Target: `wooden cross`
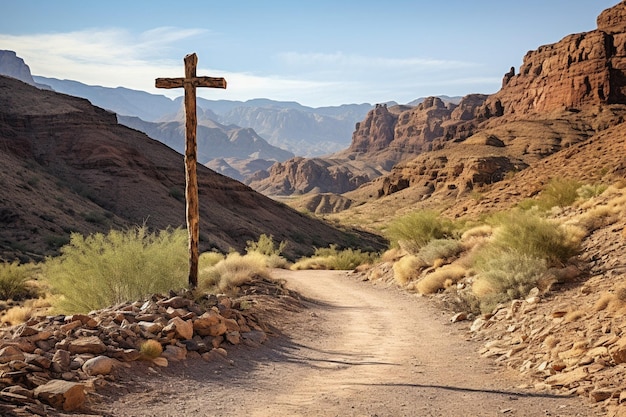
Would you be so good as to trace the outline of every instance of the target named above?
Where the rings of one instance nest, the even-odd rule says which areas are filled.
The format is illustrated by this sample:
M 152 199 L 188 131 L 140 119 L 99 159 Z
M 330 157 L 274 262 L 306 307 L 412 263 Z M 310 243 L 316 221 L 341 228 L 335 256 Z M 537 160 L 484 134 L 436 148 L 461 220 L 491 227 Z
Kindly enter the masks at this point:
M 226 82 L 225 78 L 201 77 L 196 77 L 197 55 L 193 53 L 184 57 L 185 73 L 185 78 L 157 78 L 154 85 L 158 88 L 179 88 L 184 87 L 185 95 L 186 133 L 185 163 L 186 169 L 186 194 L 187 224 L 189 239 L 189 285 L 192 289 L 197 287 L 198 281 L 198 270 L 199 214 L 197 174 L 196 168 L 197 162 L 197 147 L 196 138 L 197 126 L 196 103 L 196 87 L 226 88 Z

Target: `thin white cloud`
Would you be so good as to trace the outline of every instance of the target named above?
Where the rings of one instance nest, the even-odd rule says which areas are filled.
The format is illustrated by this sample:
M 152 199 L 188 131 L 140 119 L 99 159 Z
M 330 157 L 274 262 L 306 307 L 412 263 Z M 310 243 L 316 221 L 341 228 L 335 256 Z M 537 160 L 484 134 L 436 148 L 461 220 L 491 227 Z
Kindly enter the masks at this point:
M 204 67 L 200 61 L 199 74 L 227 78 L 228 90 L 220 93 L 200 88 L 198 96 L 214 99 L 244 100 L 262 97 L 281 100 L 293 100 L 308 105 L 335 105 L 350 102 L 379 102 L 391 100 L 403 100 L 404 96 L 417 97 L 430 94 L 448 94 L 447 85 L 451 90 L 489 84 L 499 85 L 500 80 L 478 77 L 481 66 L 470 62 L 423 58 L 396 58 L 374 57 L 338 52 L 329 54 L 288 52 L 277 54 L 279 65 L 261 75 L 244 67 L 240 73 Z M 117 28 L 83 30 L 74 32 L 25 35 L 0 35 L 0 49 L 14 50 L 29 65 L 33 74 L 56 78 L 75 80 L 86 84 L 113 87 L 121 86 L 174 97 L 181 96 L 183 91 L 158 89 L 154 88 L 154 79 L 161 77 L 177 77 L 183 74 L 182 56 L 189 51 L 181 52 L 183 43 L 206 46 L 208 30 L 201 29 L 183 29 L 171 27 L 160 27 L 138 34 Z
M 355 70 L 364 69 L 409 69 L 414 71 L 440 69 L 478 67 L 478 64 L 471 62 L 414 57 L 408 58 L 390 58 L 384 57 L 366 56 L 354 54 L 346 54 L 342 52 L 329 53 L 310 53 L 286 52 L 279 55 L 279 59 L 287 65 L 298 67 L 354 68 Z

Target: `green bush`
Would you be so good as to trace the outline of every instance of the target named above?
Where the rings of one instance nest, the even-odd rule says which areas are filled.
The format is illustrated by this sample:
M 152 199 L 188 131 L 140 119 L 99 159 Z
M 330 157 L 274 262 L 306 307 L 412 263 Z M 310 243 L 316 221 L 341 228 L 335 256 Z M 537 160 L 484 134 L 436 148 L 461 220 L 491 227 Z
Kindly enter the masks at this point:
M 485 250 L 495 249 L 501 252 L 515 252 L 535 258 L 544 259 L 551 264 L 557 264 L 562 263 L 578 253 L 579 247 L 579 242 L 569 238 L 565 230 L 558 225 L 529 212 L 514 210 L 496 218 L 497 226 L 491 242 L 486 246 Z
M 542 211 L 547 211 L 554 207 L 565 207 L 570 205 L 579 198 L 578 189 L 582 186 L 579 181 L 571 179 L 553 178 L 548 183 L 544 189 L 536 199 L 530 199 L 522 201 L 519 205 L 519 207 L 525 210 L 535 207 Z
M 262 233 L 259 237 L 258 242 L 251 241 L 247 241 L 246 252 L 248 253 L 253 252 L 257 252 L 267 256 L 276 255 L 281 255 L 285 248 L 288 242 L 282 241 L 276 246 L 272 235 L 268 236 Z
M 598 196 L 602 194 L 609 186 L 602 184 L 586 184 L 582 186 L 577 190 L 577 195 L 582 199 L 587 200 Z
M 455 228 L 454 223 L 450 220 L 440 217 L 437 211 L 425 210 L 423 211 L 417 211 L 401 217 L 391 222 L 386 232 L 391 242 L 395 242 L 406 251 L 412 254 L 417 254 L 420 249 L 426 245 L 432 240 L 450 238 L 454 236 L 455 232 Z
M 266 266 L 270 268 L 286 268 L 289 263 L 286 259 L 280 256 L 287 245 L 287 242 L 281 241 L 278 245 L 274 242 L 273 237 L 262 234 L 257 242 L 251 241 L 247 241 L 246 252 L 249 256 L 255 254 L 264 257 Z
M 463 249 L 463 246 L 460 241 L 453 239 L 434 239 L 429 242 L 419 250 L 417 256 L 425 263 L 432 266 L 437 259 L 446 259 L 457 256 Z
M 139 299 L 153 293 L 160 293 L 184 287 L 187 279 L 188 265 L 187 232 L 181 229 L 169 229 L 151 235 L 144 226 L 122 231 L 111 230 L 108 235 L 99 233 L 85 237 L 77 233 L 71 234 L 70 243 L 62 248 L 60 257 L 46 259 L 44 266 L 44 274 L 55 292 L 61 295 L 54 307 L 65 313 L 86 312 L 123 302 Z
M 292 270 L 313 269 L 336 270 L 352 270 L 361 265 L 373 263 L 378 257 L 377 253 L 363 252 L 359 249 L 355 250 L 351 248 L 340 250 L 337 249 L 337 245 L 332 245 L 327 248 L 317 248 L 313 256 L 309 258 L 304 258 L 295 263 L 291 268 Z
M 489 313 L 500 303 L 525 297 L 531 289 L 537 286 L 539 278 L 547 271 L 547 264 L 545 260 L 514 251 L 494 252 L 488 256 L 481 259 L 475 266 L 478 274 L 472 288 L 474 293 L 480 301 L 480 308 L 483 313 Z
M 20 300 L 31 295 L 31 290 L 27 284 L 27 280 L 31 277 L 33 270 L 32 265 L 20 265 L 18 261 L 11 262 L 13 263 L 3 262 L 0 266 L 0 299 L 5 300 L 11 299 L 14 300 Z

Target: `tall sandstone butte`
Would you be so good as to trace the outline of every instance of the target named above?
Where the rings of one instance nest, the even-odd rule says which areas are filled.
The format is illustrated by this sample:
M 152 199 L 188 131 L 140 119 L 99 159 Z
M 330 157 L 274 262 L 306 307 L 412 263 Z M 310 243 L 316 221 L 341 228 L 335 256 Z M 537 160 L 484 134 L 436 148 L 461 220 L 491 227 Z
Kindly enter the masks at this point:
M 499 116 L 506 114 L 523 114 L 581 107 L 590 104 L 613 104 L 626 102 L 626 2 L 622 1 L 615 6 L 602 12 L 597 19 L 597 30 L 567 36 L 557 43 L 543 46 L 526 54 L 518 74 L 511 71 L 505 75 L 502 89 L 488 99 L 481 115 L 486 117 Z

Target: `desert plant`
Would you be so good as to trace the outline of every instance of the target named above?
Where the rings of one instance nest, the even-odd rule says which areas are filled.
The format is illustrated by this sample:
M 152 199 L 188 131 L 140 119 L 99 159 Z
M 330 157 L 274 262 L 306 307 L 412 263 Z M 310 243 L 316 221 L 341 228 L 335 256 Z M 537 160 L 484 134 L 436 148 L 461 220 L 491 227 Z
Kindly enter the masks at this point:
M 474 265 L 478 273 L 471 289 L 480 301 L 480 308 L 484 313 L 491 312 L 498 303 L 519 298 L 525 297 L 532 288 L 536 287 L 540 278 L 547 270 L 547 264 L 545 260 L 523 253 L 512 251 L 491 251 L 489 255 L 482 258 Z
M 393 272 L 396 283 L 402 286 L 406 285 L 409 282 L 418 278 L 422 269 L 427 266 L 420 257 L 413 255 L 408 255 L 403 257 L 393 264 Z
M 587 200 L 596 197 L 600 195 L 607 190 L 608 186 L 604 184 L 585 184 L 577 189 L 577 194 L 579 198 Z
M 253 252 L 257 252 L 267 256 L 276 255 L 281 255 L 287 245 L 287 241 L 282 241 L 277 245 L 274 240 L 272 235 L 268 236 L 264 234 L 261 234 L 257 242 L 251 241 L 247 241 L 246 252 L 248 253 Z
M 9 325 L 15 325 L 23 323 L 27 321 L 32 317 L 34 310 L 32 307 L 22 306 L 16 306 L 7 310 L 5 314 L 2 317 L 0 321 Z
M 202 270 L 199 275 L 199 286 L 200 290 L 211 293 L 236 293 L 238 289 L 241 285 L 252 281 L 256 278 L 270 279 L 269 271 L 266 266 L 264 256 L 247 255 L 243 256 L 236 252 L 233 252 L 213 266 Z
M 427 265 L 434 265 L 435 261 L 439 259 L 448 259 L 456 256 L 463 250 L 463 246 L 460 241 L 453 239 L 434 239 L 429 242 L 419 250 L 417 256 L 423 260 Z
M 415 288 L 419 294 L 433 294 L 450 286 L 456 283 L 467 275 L 468 271 L 461 266 L 452 264 L 450 265 L 446 265 L 424 276 L 421 280 L 416 283 Z
M 554 207 L 565 207 L 571 205 L 579 196 L 577 191 L 581 187 L 581 183 L 577 180 L 560 178 L 553 178 L 548 183 L 537 198 L 525 200 L 520 203 L 519 207 L 525 210 L 535 207 L 542 211 L 547 211 Z
M 211 252 L 204 252 L 199 255 L 199 270 L 200 270 L 213 266 L 226 257 L 222 254 L 218 252 L 209 251 Z
M 17 261 L 11 262 L 13 263 L 3 262 L 0 266 L 0 299 L 6 300 L 8 299 L 19 300 L 24 298 L 30 296 L 32 292 L 27 283 L 28 279 L 32 276 L 34 266 L 26 264 L 21 264 Z
M 163 350 L 161 343 L 156 340 L 151 339 L 143 342 L 140 346 L 140 350 L 141 358 L 145 360 L 150 360 L 154 359 L 158 357 L 162 354 Z
M 567 260 L 578 252 L 580 242 L 572 239 L 566 234 L 565 230 L 558 225 L 532 213 L 516 210 L 497 217 L 497 228 L 494 233 L 492 240 L 485 248 L 486 252 L 494 248 L 498 252 L 512 252 L 540 259 L 545 259 L 552 264 L 558 264 Z
M 70 243 L 62 248 L 60 257 L 46 259 L 44 266 L 44 274 L 54 291 L 61 295 L 55 303 L 57 309 L 65 313 L 85 312 L 118 303 L 138 299 L 147 295 L 184 287 L 186 282 L 187 260 L 187 233 L 181 229 L 169 229 L 151 235 L 144 226 L 121 231 L 112 230 L 106 235 L 99 233 L 85 237 L 77 233 L 71 234 Z
M 361 265 L 373 263 L 378 257 L 378 254 L 369 252 L 363 252 L 359 249 L 355 250 L 351 248 L 341 250 L 337 249 L 337 245 L 331 245 L 327 248 L 317 248 L 313 256 L 309 258 L 302 258 L 290 268 L 294 270 L 309 269 L 344 270 L 352 270 Z
M 417 211 L 398 218 L 391 222 L 386 232 L 390 240 L 398 245 L 409 253 L 415 254 L 431 240 L 449 238 L 454 236 L 455 230 L 454 223 L 450 220 L 441 217 L 436 211 L 428 210 Z
M 278 244 L 274 243 L 273 236 L 261 234 L 257 242 L 251 241 L 247 241 L 246 251 L 248 255 L 264 256 L 266 266 L 270 268 L 286 268 L 289 264 L 287 260 L 281 256 L 283 251 L 287 245 L 287 241 L 282 241 Z

